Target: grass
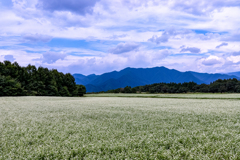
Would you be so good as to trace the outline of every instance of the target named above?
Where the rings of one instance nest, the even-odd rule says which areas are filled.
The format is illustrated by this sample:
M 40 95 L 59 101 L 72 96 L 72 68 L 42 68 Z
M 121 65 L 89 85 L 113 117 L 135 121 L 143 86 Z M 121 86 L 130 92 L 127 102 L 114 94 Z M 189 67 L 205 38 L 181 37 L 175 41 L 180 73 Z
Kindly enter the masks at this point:
M 228 99 L 185 99 L 163 98 L 138 98 L 116 97 L 90 97 L 72 98 L 50 97 L 2 97 L 0 100 L 0 159 L 109 159 L 240 159 L 240 101 L 236 99 L 227 100 Z M 230 97 L 237 98 L 238 95 L 230 95 Z M 216 96 L 208 94 L 209 97 Z

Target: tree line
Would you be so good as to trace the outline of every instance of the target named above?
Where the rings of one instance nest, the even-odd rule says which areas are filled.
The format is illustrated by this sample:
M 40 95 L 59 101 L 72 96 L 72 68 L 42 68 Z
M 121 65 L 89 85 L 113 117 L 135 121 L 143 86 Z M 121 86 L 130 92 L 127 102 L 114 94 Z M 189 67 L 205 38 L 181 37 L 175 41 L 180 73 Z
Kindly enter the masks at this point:
M 12 63 L 9 61 L 0 62 L 0 96 L 83 96 L 86 92 L 86 88 L 82 85 L 78 85 L 75 83 L 75 79 L 70 73 L 64 74 L 61 72 L 59 72 L 55 69 L 49 70 L 48 68 L 40 67 L 36 67 L 30 64 L 26 67 L 22 67 L 16 62 Z
M 139 86 L 132 88 L 129 86 L 124 87 L 126 88 L 120 88 L 106 91 L 106 93 L 134 93 L 138 92 L 139 93 L 143 92 L 154 93 L 184 93 L 191 92 L 210 93 L 221 93 L 225 92 L 230 93 L 240 93 L 240 81 L 239 81 L 235 78 L 231 79 L 219 79 L 209 84 L 198 84 L 194 82 L 174 83 L 157 83 L 149 85 L 141 86 Z

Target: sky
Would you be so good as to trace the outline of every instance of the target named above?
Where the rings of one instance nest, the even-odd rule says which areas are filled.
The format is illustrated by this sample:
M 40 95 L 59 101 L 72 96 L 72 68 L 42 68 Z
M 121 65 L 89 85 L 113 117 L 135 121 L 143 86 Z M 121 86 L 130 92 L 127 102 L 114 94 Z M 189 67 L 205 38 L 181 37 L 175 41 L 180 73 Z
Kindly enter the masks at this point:
M 80 73 L 85 75 L 94 74 L 100 74 L 113 71 L 118 71 L 127 67 L 138 68 L 148 68 L 161 66 L 182 71 L 192 71 L 208 73 L 223 73 L 240 71 L 240 0 L 0 0 L 0 61 L 8 60 L 12 62 L 17 62 L 22 66 L 33 65 L 46 67 L 66 73 Z

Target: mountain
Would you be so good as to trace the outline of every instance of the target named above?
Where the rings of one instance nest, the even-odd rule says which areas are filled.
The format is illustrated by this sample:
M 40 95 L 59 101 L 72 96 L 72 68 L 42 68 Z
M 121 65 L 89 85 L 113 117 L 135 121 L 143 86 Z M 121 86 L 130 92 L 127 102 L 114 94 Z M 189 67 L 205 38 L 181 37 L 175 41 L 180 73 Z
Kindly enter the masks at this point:
M 202 81 L 206 84 L 208 84 L 218 79 L 224 79 L 235 78 L 239 79 L 239 77 L 234 75 L 222 74 L 216 73 L 216 74 L 200 73 L 194 72 L 190 72 L 191 74 L 197 78 Z
M 73 75 L 77 84 L 81 84 L 83 85 L 90 84 L 88 83 L 96 79 L 98 76 L 94 74 L 87 76 L 80 74 L 75 74 Z
M 179 83 L 190 82 L 192 81 L 201 84 L 203 83 L 208 84 L 218 79 L 226 79 L 235 78 L 239 79 L 240 78 L 234 75 L 220 74 L 216 74 L 200 73 L 188 71 L 189 72 L 181 72 L 173 69 L 169 69 L 164 67 L 155 67 L 153 68 L 126 68 L 118 72 L 116 71 L 111 72 L 100 75 L 96 75 L 94 74 L 87 76 L 80 74 L 72 74 L 75 78 L 77 84 L 82 84 L 86 86 L 87 92 L 95 92 L 106 91 L 111 89 L 122 88 L 128 86 L 134 87 L 144 85 L 163 82 L 168 83 L 172 82 Z
M 240 72 L 232 72 L 230 73 L 226 73 L 229 75 L 234 75 L 235 76 L 240 77 Z

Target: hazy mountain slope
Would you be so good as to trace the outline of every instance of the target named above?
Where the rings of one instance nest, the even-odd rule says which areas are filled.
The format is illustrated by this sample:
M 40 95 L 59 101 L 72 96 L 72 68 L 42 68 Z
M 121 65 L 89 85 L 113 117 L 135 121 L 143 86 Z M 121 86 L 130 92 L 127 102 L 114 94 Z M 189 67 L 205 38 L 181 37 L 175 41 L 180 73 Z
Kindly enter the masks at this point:
M 73 74 L 74 77 L 77 84 L 81 84 L 85 85 L 90 83 L 91 81 L 95 80 L 98 76 L 94 74 L 87 76 L 80 74 Z
M 188 72 L 190 73 L 197 78 L 207 84 L 209 84 L 209 83 L 214 81 L 218 79 L 224 79 L 237 78 L 238 80 L 238 77 L 224 74 L 220 74 L 216 73 L 217 74 L 200 73 L 194 72 Z
M 95 86 L 91 84 L 86 84 L 88 85 L 85 85 L 87 92 L 99 92 L 105 90 L 99 86 Z
M 126 73 L 128 74 L 122 76 L 117 79 L 113 79 L 113 78 L 107 80 L 99 85 L 94 86 L 92 85 L 86 85 L 86 88 L 88 92 L 95 92 L 111 90 L 112 89 L 123 88 L 127 86 L 135 87 L 136 86 L 145 85 L 146 83 L 135 75 L 130 73 Z M 138 79 L 137 81 L 135 80 Z
M 226 73 L 229 75 L 234 75 L 235 76 L 240 77 L 240 72 L 232 72 L 230 73 Z

